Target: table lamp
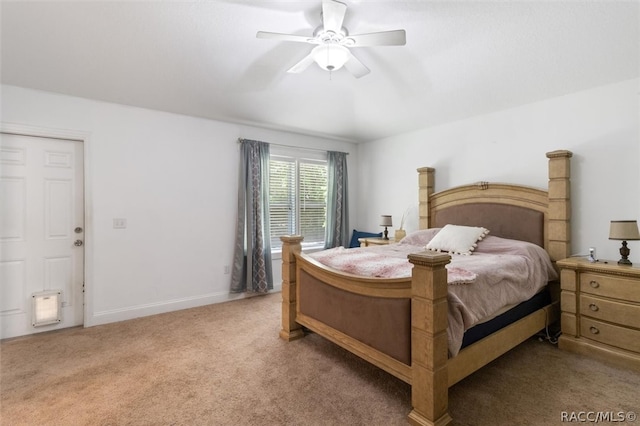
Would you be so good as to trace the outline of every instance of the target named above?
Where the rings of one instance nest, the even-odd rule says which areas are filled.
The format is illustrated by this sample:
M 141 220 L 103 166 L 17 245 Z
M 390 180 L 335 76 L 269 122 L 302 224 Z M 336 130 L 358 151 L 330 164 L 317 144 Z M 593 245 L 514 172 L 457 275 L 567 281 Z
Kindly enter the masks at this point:
M 621 258 L 617 263 L 621 265 L 632 265 L 632 261 L 627 260 L 631 250 L 627 247 L 627 241 L 632 240 L 640 240 L 640 234 L 638 229 L 637 220 L 618 220 L 610 222 L 610 231 L 609 240 L 622 240 L 622 246 L 620 249 Z
M 381 215 L 381 225 L 379 226 L 383 226 L 385 227 L 383 235 L 383 239 L 388 240 L 388 231 L 387 227 L 393 226 L 392 225 L 392 216 L 390 215 Z

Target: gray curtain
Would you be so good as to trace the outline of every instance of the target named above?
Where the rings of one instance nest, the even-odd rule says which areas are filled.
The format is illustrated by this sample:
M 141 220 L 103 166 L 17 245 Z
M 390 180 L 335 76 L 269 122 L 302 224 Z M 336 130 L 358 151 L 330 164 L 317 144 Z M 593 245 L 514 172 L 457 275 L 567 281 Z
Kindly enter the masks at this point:
M 348 185 L 347 162 L 347 153 L 328 151 L 328 183 L 327 206 L 327 221 L 325 229 L 325 248 L 331 248 L 341 246 L 348 247 L 349 243 L 348 210 Z
M 241 145 L 241 152 L 238 188 L 238 212 L 236 230 L 236 241 L 235 245 L 231 284 L 231 292 L 237 293 L 242 292 L 266 293 L 273 288 L 272 267 L 269 226 L 269 144 L 262 142 L 243 139 L 239 141 Z

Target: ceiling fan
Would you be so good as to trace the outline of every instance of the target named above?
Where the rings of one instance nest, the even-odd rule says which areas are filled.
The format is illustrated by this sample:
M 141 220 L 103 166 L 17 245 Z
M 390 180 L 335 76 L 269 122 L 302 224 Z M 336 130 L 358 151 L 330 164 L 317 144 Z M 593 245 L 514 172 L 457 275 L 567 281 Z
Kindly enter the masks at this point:
M 311 37 L 260 31 L 256 34 L 257 38 L 273 39 L 285 41 L 302 42 L 317 45 L 308 55 L 288 70 L 289 73 L 299 73 L 305 70 L 311 63 L 315 62 L 322 68 L 330 72 L 335 71 L 344 66 L 350 73 L 359 78 L 371 72 L 363 63 L 352 54 L 349 48 L 356 47 L 406 45 L 406 39 L 405 30 L 397 30 L 353 35 L 349 35 L 347 29 L 342 26 L 347 8 L 347 4 L 334 0 L 322 0 L 322 24 L 316 29 Z

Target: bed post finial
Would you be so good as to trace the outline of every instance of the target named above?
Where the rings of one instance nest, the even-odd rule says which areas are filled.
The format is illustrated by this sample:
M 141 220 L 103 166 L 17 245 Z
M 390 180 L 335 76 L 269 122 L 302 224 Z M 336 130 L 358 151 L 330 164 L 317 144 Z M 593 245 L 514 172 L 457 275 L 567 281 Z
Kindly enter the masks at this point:
M 435 169 L 430 167 L 417 168 L 419 175 L 419 229 L 428 229 L 431 224 L 429 200 L 431 195 L 434 193 L 435 183 Z
M 548 174 L 549 178 L 548 195 L 548 221 L 549 219 L 548 251 L 552 260 L 556 261 L 569 257 L 571 252 L 571 231 L 570 227 L 571 211 L 570 177 L 571 173 L 570 168 L 570 160 L 573 155 L 571 151 L 565 150 L 549 151 L 546 155 L 549 160 L 549 167 Z
M 296 321 L 296 302 L 297 298 L 296 267 L 296 254 L 301 252 L 301 243 L 304 237 L 296 235 L 280 236 L 282 243 L 282 328 L 279 334 L 282 339 L 289 341 L 295 340 L 304 337 L 304 333 L 301 326 Z

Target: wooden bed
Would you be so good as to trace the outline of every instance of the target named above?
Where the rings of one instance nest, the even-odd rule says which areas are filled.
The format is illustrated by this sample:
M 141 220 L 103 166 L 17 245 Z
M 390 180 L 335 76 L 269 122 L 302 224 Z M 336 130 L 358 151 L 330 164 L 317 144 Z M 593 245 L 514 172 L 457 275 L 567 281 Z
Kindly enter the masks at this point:
M 408 255 L 413 267 L 411 277 L 398 279 L 367 278 L 338 272 L 301 253 L 301 236 L 282 236 L 282 327 L 280 337 L 289 341 L 304 337 L 304 326 L 411 385 L 413 410 L 408 415 L 408 422 L 415 425 L 447 425 L 452 420 L 448 412 L 448 388 L 557 320 L 558 314 L 557 300 L 463 349 L 454 357 L 448 358 L 447 329 L 447 271 L 445 267 L 450 260 L 449 254 L 425 252 Z M 434 192 L 435 169 L 426 167 L 419 169 L 419 195 L 420 229 L 440 227 L 447 223 L 485 227 L 491 230 L 491 235 L 533 242 L 544 247 L 554 262 L 570 255 L 570 164 L 571 152 L 562 150 L 547 153 L 549 184 L 547 190 L 509 184 L 480 183 L 453 188 L 438 193 Z

